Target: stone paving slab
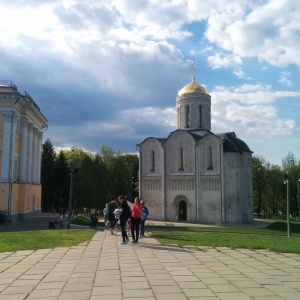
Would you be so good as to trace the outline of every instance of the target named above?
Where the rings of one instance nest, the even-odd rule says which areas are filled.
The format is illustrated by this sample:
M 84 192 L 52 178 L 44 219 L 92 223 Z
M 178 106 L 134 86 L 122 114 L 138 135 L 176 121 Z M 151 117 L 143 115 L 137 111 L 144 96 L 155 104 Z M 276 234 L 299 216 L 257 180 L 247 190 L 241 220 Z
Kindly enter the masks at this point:
M 114 236 L 102 231 L 97 231 L 92 240 L 70 248 L 43 249 L 34 251 L 21 251 L 0 253 L 0 299 L 29 300 L 41 299 L 46 300 L 83 300 L 90 299 L 94 300 L 103 299 L 107 300 L 134 299 L 150 300 L 221 299 L 227 300 L 270 299 L 300 299 L 300 256 L 296 254 L 282 253 L 275 253 L 265 250 L 232 249 L 225 247 L 196 247 L 192 246 L 180 247 L 173 245 L 163 245 L 149 236 L 139 240 L 139 244 L 120 245 L 121 238 L 119 234 Z

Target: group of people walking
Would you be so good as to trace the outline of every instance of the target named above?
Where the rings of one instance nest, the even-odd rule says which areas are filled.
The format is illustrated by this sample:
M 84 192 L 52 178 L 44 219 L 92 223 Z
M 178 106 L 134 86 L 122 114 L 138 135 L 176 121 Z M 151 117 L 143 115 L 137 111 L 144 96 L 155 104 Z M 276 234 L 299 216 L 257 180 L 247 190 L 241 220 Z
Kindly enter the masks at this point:
M 110 234 L 114 234 L 113 230 L 114 230 L 119 220 L 122 236 L 122 240 L 121 244 L 125 245 L 129 242 L 128 233 L 126 229 L 130 228 L 132 240 L 131 243 L 138 243 L 139 237 L 144 237 L 144 230 L 145 222 L 149 214 L 149 212 L 143 201 L 141 201 L 139 197 L 134 198 L 134 203 L 130 202 L 127 196 L 120 195 L 118 198 L 118 204 L 114 196 L 112 197 L 110 203 L 106 204 L 106 208 L 103 210 L 104 218 L 107 223 L 109 227 Z

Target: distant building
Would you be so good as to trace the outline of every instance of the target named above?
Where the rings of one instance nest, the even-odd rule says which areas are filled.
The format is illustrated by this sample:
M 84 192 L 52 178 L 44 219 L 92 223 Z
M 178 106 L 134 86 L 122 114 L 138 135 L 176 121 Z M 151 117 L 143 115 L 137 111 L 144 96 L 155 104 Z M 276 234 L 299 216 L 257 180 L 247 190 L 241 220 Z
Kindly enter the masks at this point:
M 10 81 L 0 81 L 0 209 L 5 222 L 12 222 L 26 219 L 33 215 L 41 212 L 41 186 L 40 182 L 41 170 L 41 162 L 42 140 L 43 132 L 47 126 L 47 120 L 44 116 L 35 102 L 26 91 L 23 95 L 18 91 L 16 86 Z
M 199 85 L 193 77 L 193 81 L 181 89 L 176 97 L 177 121 L 177 129 L 165 138 L 148 137 L 142 143 L 138 145 L 140 161 L 140 196 L 145 202 L 149 210 L 152 219 L 169 221 L 176 220 L 206 223 L 240 223 L 253 222 L 252 154 L 252 152 L 245 142 L 237 138 L 234 132 L 215 134 L 211 132 L 211 97 L 203 86 Z

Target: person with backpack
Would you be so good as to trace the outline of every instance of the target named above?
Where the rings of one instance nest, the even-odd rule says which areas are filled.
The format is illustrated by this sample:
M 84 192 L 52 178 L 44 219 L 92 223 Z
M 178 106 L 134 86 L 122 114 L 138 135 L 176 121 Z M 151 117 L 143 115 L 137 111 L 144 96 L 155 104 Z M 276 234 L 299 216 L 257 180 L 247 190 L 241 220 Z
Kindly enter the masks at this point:
M 141 204 L 143 207 L 141 218 L 140 233 L 140 237 L 144 237 L 144 232 L 145 222 L 149 214 L 149 212 L 146 206 L 145 205 L 144 201 L 141 201 Z

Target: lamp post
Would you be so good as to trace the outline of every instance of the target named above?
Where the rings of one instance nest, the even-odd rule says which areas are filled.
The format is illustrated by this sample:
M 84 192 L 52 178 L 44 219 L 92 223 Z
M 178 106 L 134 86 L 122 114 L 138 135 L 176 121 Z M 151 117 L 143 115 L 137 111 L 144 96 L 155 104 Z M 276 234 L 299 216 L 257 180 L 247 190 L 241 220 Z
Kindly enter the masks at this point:
M 299 196 L 300 198 L 299 191 L 299 185 L 300 179 L 298 179 L 297 182 L 297 197 L 298 211 L 298 217 L 297 219 L 299 223 L 300 221 L 300 205 Z
M 290 224 L 290 208 L 289 191 L 289 171 L 287 171 L 286 176 L 287 193 L 287 236 L 290 237 L 291 237 Z
M 133 204 L 133 185 L 134 177 L 131 177 L 131 182 L 130 180 L 131 186 L 130 187 L 131 197 L 131 201 Z
M 290 178 L 289 171 L 292 163 L 293 165 L 294 161 L 293 157 L 292 157 L 289 162 L 288 167 L 287 173 L 285 175 L 286 180 L 285 183 L 287 186 L 287 236 L 290 237 L 291 237 L 290 220 L 290 206 L 289 189 L 289 180 Z
M 74 160 L 73 160 L 70 167 L 71 178 L 70 185 L 69 201 L 68 208 L 68 219 L 67 228 L 70 229 L 71 212 L 72 201 L 73 191 L 73 178 L 75 170 L 76 165 L 76 161 Z

